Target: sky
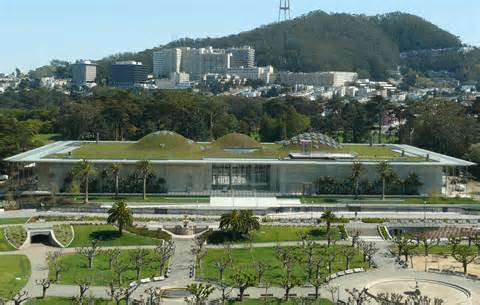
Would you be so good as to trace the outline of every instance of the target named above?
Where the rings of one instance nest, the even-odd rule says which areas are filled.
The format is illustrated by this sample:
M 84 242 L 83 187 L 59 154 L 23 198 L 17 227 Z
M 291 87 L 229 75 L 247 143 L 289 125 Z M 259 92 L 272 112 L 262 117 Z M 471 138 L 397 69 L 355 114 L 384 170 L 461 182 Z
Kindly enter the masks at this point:
M 277 20 L 279 0 L 82 0 L 0 0 L 0 72 L 11 72 L 17 67 L 24 71 L 46 64 L 52 59 L 61 59 L 71 61 L 78 59 L 98 59 L 111 54 L 128 51 L 138 51 L 160 45 L 181 37 L 216 37 L 248 30 Z M 480 10 L 480 1 L 474 0 L 291 0 L 292 17 L 299 16 L 313 10 L 322 10 L 328 12 L 342 12 L 371 15 L 395 11 L 403 11 L 421 16 L 460 37 L 465 44 L 480 45 L 480 25 L 476 19 Z

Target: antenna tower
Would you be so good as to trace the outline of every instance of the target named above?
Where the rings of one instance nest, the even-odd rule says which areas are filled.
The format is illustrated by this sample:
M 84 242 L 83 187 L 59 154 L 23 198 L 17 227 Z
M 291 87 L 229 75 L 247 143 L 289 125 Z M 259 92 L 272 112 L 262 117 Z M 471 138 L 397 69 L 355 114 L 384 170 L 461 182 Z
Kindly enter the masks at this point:
M 290 11 L 290 0 L 280 0 L 279 11 L 278 18 L 278 22 L 280 22 L 290 20 L 291 16 Z

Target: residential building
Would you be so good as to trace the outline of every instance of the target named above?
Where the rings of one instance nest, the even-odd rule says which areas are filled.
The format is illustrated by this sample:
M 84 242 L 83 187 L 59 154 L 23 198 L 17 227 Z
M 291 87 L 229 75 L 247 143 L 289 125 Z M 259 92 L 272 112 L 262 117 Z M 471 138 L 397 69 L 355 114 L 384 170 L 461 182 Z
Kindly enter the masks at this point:
M 72 72 L 72 82 L 74 85 L 81 86 L 85 85 L 89 83 L 94 83 L 96 79 L 97 68 L 96 64 L 86 60 L 80 60 L 71 66 Z
M 178 48 L 174 48 L 172 49 L 164 49 L 157 51 L 153 51 L 153 72 L 155 77 L 160 78 L 164 78 L 169 77 L 172 73 L 176 73 L 180 72 L 182 56 L 182 49 Z
M 358 74 L 353 72 L 339 72 L 335 71 L 327 72 L 315 72 L 311 73 L 295 72 L 282 72 L 284 71 L 276 73 L 276 81 L 281 84 L 289 85 L 293 86 L 299 84 L 309 85 L 323 87 L 339 87 L 344 86 L 351 82 L 353 82 L 358 78 Z
M 268 84 L 273 82 L 274 76 L 274 68 L 271 66 L 266 66 L 264 67 L 254 67 L 246 68 L 242 67 L 238 68 L 231 68 L 227 70 L 227 73 L 251 80 L 260 80 Z
M 117 87 L 132 87 L 143 84 L 147 81 L 148 77 L 148 71 L 147 67 L 140 62 L 130 61 L 121 61 L 111 65 L 110 70 L 110 85 Z
M 249 46 L 245 46 L 243 47 L 238 47 L 240 48 L 235 47 L 226 49 L 226 53 L 228 53 L 232 54 L 231 57 L 230 67 L 233 68 L 253 68 L 255 65 L 255 49 Z

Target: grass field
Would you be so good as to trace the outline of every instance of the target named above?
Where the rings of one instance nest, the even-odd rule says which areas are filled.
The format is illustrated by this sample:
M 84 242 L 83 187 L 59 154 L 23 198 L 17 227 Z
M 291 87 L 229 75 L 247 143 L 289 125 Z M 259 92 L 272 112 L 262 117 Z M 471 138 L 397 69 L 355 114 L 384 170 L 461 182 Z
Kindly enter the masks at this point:
M 231 301 L 227 302 L 227 304 L 232 305 L 262 305 L 266 304 L 272 305 L 291 305 L 302 304 L 295 300 L 289 300 L 288 302 L 282 299 L 273 299 L 269 298 L 267 304 L 265 301 L 265 299 L 245 299 L 245 300 L 241 302 L 237 301 Z M 334 303 L 327 299 L 321 299 L 317 300 L 312 300 L 306 304 L 317 305 L 334 305 Z
M 175 197 L 153 196 L 148 196 L 145 201 L 142 196 L 122 196 L 118 197 L 112 196 L 89 196 L 89 202 L 113 202 L 119 199 L 125 200 L 129 205 L 142 204 L 148 203 L 149 204 L 154 204 L 158 203 L 161 204 L 165 203 L 182 204 L 210 203 L 209 197 Z M 75 203 L 84 203 L 84 196 L 72 196 L 65 198 L 70 198 Z
M 0 260 L 0 297 L 7 297 L 13 294 L 16 294 L 20 289 L 24 287 L 30 277 L 31 271 L 30 263 L 27 257 L 22 255 L 9 255 L 5 256 L 2 256 Z
M 0 225 L 4 225 L 19 224 L 24 224 L 28 221 L 29 217 L 21 217 L 17 218 L 0 218 Z
M 73 226 L 75 233 L 74 239 L 70 246 L 71 247 L 89 246 L 93 239 L 97 240 L 100 246 L 118 246 L 151 245 L 158 245 L 161 240 L 153 238 L 137 235 L 124 231 L 123 235 L 119 235 L 118 231 L 113 225 L 77 225 Z
M 261 228 L 253 232 L 251 238 L 235 236 L 221 231 L 213 231 L 208 237 L 208 242 L 212 244 L 218 244 L 228 242 L 234 242 L 243 243 L 247 242 L 258 243 L 288 241 L 300 241 L 298 233 L 302 232 L 307 234 L 307 240 L 328 240 L 327 236 L 326 227 L 312 227 L 276 226 L 261 226 Z M 343 229 L 340 227 L 332 227 L 331 232 L 332 236 L 332 240 L 338 240 L 342 239 L 342 233 Z
M 29 300 L 24 304 L 29 305 L 70 305 L 79 304 L 70 298 L 52 297 L 47 297 L 44 299 L 31 299 Z M 88 304 L 95 305 L 111 305 L 116 304 L 112 301 L 95 299 L 94 303 L 90 303 Z M 123 300 L 121 304 L 124 304 Z
M 233 267 L 226 268 L 224 280 L 225 278 L 228 282 L 230 277 L 237 269 L 256 274 L 254 267 L 251 263 L 255 260 L 260 260 L 272 266 L 266 272 L 262 281 L 267 280 L 274 285 L 279 286 L 281 277 L 284 272 L 276 256 L 275 247 L 269 247 L 267 248 L 237 249 L 232 250 Z M 208 249 L 207 253 L 202 262 L 202 270 L 199 274 L 200 277 L 212 280 L 218 280 L 219 272 L 214 266 L 214 262 L 221 260 L 225 255 L 225 249 Z M 301 248 L 289 247 L 295 260 L 293 267 L 293 275 L 305 282 L 307 277 L 305 265 L 298 262 L 306 258 Z M 346 246 L 341 246 L 326 248 L 326 246 L 321 246 L 322 251 L 318 255 L 326 255 L 325 253 L 333 252 L 336 248 L 336 258 L 332 265 L 333 272 L 345 270 L 346 266 L 346 259 L 341 253 L 341 249 Z M 368 268 L 367 263 L 363 263 L 363 256 L 359 253 L 352 259 L 350 268 L 355 268 L 359 267 Z
M 60 274 L 59 284 L 74 284 L 76 280 L 88 278 L 92 281 L 92 285 L 101 286 L 107 286 L 112 280 L 118 284 L 116 280 L 117 278 L 114 272 L 109 269 L 108 258 L 105 254 L 101 254 L 96 257 L 94 261 L 94 266 L 92 270 L 88 269 L 88 262 L 86 257 L 76 254 L 65 254 L 60 259 L 61 262 L 68 270 Z M 157 276 L 160 274 L 158 260 L 156 259 L 154 250 L 145 250 L 149 253 L 145 259 L 145 265 L 141 273 L 140 279 Z M 126 250 L 121 253 L 120 259 L 121 263 L 127 265 L 128 269 L 122 274 L 122 286 L 126 286 L 131 282 L 136 280 L 134 267 L 132 258 L 129 255 L 134 251 L 130 250 Z M 53 270 L 50 270 L 50 277 L 53 278 Z
M 427 205 L 446 204 L 480 204 L 480 201 L 470 198 L 455 198 L 433 197 L 413 197 L 409 198 L 395 197 L 388 197 L 384 200 L 381 201 L 380 194 L 378 198 L 373 197 L 365 198 L 361 198 L 356 200 L 352 198 L 332 197 L 302 197 L 301 202 L 305 204 L 325 204 L 329 203 L 350 204 L 354 203 L 363 204 L 421 204 L 423 205 L 426 200 Z
M 4 229 L 0 229 L 0 252 L 5 251 L 12 251 L 17 250 L 9 244 L 5 238 Z

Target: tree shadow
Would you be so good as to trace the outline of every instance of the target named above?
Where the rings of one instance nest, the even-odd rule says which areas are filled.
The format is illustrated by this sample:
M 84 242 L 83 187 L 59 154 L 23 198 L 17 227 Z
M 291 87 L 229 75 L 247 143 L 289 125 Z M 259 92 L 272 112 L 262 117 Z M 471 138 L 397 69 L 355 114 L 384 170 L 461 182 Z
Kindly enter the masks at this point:
M 89 238 L 92 240 L 103 241 L 107 241 L 116 239 L 122 236 L 120 234 L 118 231 L 112 230 L 103 230 L 101 231 L 97 231 L 90 233 Z
M 210 233 L 209 232 L 207 239 L 208 243 L 211 244 L 221 244 L 226 243 L 243 242 L 247 240 L 248 239 L 244 236 L 240 234 L 231 232 L 218 231 L 214 231 Z

